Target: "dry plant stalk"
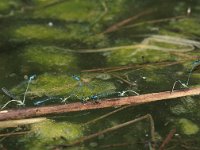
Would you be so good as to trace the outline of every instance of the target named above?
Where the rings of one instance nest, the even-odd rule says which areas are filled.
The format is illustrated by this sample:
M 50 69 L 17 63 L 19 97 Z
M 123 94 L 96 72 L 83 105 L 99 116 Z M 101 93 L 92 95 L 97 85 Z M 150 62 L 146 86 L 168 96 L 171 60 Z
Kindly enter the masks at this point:
M 64 148 L 74 146 L 89 140 L 99 136 L 100 135 L 108 133 L 119 129 L 127 126 L 140 121 L 147 119 L 149 119 L 150 123 L 151 136 L 151 140 L 154 142 L 155 142 L 154 133 L 155 133 L 154 122 L 152 116 L 150 114 L 146 114 L 148 115 L 142 116 L 140 117 L 124 123 L 117 125 L 114 126 L 103 130 L 93 134 L 86 136 L 75 141 L 70 144 L 57 145 L 56 147 L 60 147 Z
M 126 25 L 131 22 L 141 17 L 151 13 L 154 11 L 152 10 L 147 10 L 145 11 L 133 16 L 119 22 L 113 25 L 108 28 L 103 32 L 101 33 L 104 34 L 105 34 L 116 31 L 117 30 L 125 25 Z
M 86 125 L 91 124 L 103 119 L 114 114 L 127 108 L 133 106 L 131 105 L 127 105 L 129 106 L 124 106 L 119 108 L 115 110 L 105 114 L 106 115 L 103 115 L 95 119 L 89 121 L 83 124 Z
M 15 133 L 11 132 L 11 133 L 0 134 L 0 137 L 4 137 L 13 136 L 27 134 L 31 132 L 32 131 L 24 131 L 20 132 L 13 132 Z
M 176 132 L 176 128 L 174 128 L 174 129 L 170 131 L 166 138 L 164 140 L 159 148 L 159 150 L 164 150 L 164 148 L 171 140 Z
M 105 72 L 107 73 L 120 71 L 125 70 L 134 69 L 132 68 L 136 69 L 135 68 L 137 69 L 144 68 L 154 65 L 152 66 L 169 66 L 179 64 L 183 62 L 183 61 L 176 62 L 172 62 L 168 61 L 170 62 L 161 62 L 149 63 L 133 65 L 119 66 L 112 67 L 100 68 L 85 70 L 80 71 L 83 72 Z M 189 57 L 191 58 L 186 60 L 193 60 L 197 58 L 192 57 L 194 58 Z M 186 57 L 185 55 L 184 59 Z M 177 52 L 176 54 L 178 55 Z M 185 60 L 184 61 L 185 63 Z
M 0 129 L 3 128 L 17 127 L 21 125 L 25 125 L 41 122 L 47 120 L 47 118 L 43 117 L 39 117 L 41 118 L 33 118 L 27 119 L 15 120 L 1 121 L 0 122 Z
M 5 120 L 9 120 L 27 118 L 36 117 L 44 115 L 55 114 L 59 114 L 69 112 L 98 109 L 102 108 L 115 107 L 127 105 L 140 105 L 146 103 L 163 100 L 176 98 L 181 97 L 196 95 L 200 95 L 200 87 L 196 87 L 196 88 L 187 89 L 183 90 L 175 91 L 171 93 L 171 91 L 167 91 L 163 92 L 146 94 L 134 96 L 124 97 L 120 97 L 116 98 L 106 99 L 100 102 L 101 103 L 88 102 L 84 104 L 80 102 L 73 103 L 62 105 L 45 106 L 41 107 L 37 107 L 18 109 L 13 109 L 0 111 L 0 121 Z
M 124 28 L 130 28 L 137 27 L 142 25 L 149 24 L 161 23 L 174 20 L 175 19 L 182 19 L 188 17 L 184 15 L 181 16 L 177 16 L 166 18 L 152 20 L 141 22 L 130 25 L 124 26 Z

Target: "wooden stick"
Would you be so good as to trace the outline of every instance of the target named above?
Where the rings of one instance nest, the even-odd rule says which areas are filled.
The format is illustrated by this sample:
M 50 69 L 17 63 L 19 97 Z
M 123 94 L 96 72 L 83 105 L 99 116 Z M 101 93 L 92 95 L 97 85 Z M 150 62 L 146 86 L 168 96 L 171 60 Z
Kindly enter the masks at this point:
M 131 105 L 127 105 L 129 106 L 124 106 L 117 109 L 108 113 L 106 113 L 106 114 L 99 117 L 95 119 L 89 121 L 83 124 L 86 125 L 96 122 L 105 118 L 111 115 L 123 110 L 127 108 L 133 106 Z
M 123 78 L 118 75 L 112 73 L 108 73 L 111 75 L 116 78 L 117 78 L 123 82 L 129 85 L 130 86 L 134 86 L 135 84 L 130 82 L 130 81 L 127 80 Z
M 114 72 L 123 70 L 127 70 L 135 68 L 137 69 L 151 66 L 169 66 L 179 64 L 183 62 L 185 62 L 185 59 L 184 61 L 174 62 L 169 62 L 171 61 L 165 62 L 159 62 L 144 64 L 127 65 L 125 66 L 116 66 L 112 67 L 100 68 L 85 70 L 80 71 L 82 72 L 108 72 L 106 73 L 110 72 Z M 191 58 L 186 60 L 193 60 L 196 58 L 192 57 L 194 58 L 189 57 Z
M 159 148 L 159 150 L 164 150 L 164 147 L 169 143 L 176 132 L 176 128 L 174 128 L 174 129 L 170 131 L 166 138 L 164 140 Z
M 117 144 L 112 144 L 100 146 L 99 147 L 104 149 L 107 148 L 111 148 L 120 147 L 124 146 L 133 145 L 133 143 L 115 143 Z
M 12 133 L 13 132 L 9 133 L 0 134 L 0 137 L 6 137 L 10 136 L 21 135 L 26 134 L 32 132 L 30 131 L 24 131 L 20 132 L 16 132 Z
M 47 120 L 47 118 L 43 117 L 39 118 L 33 118 L 27 119 L 15 120 L 1 121 L 0 122 L 0 130 L 2 128 L 6 128 L 17 127 L 21 125 L 25 125 L 41 122 Z
M 116 31 L 117 30 L 123 26 L 129 23 L 130 22 L 131 22 L 145 15 L 149 14 L 153 12 L 153 10 L 147 10 L 145 11 L 133 16 L 119 22 L 111 26 L 101 33 L 101 34 L 105 34 Z
M 146 21 L 137 23 L 130 25 L 124 26 L 124 28 L 131 28 L 146 24 L 150 24 L 159 23 L 170 21 L 174 19 L 182 19 L 188 17 L 184 15 L 181 16 L 178 16 L 166 18 L 159 19 Z
M 169 99 L 173 99 L 175 98 L 189 96 L 196 95 L 200 95 L 200 87 L 195 87 L 197 88 L 194 88 L 182 90 L 172 92 L 168 91 L 163 92 L 146 94 L 134 96 L 126 97 L 120 97 L 116 98 L 106 99 L 100 102 L 101 103 L 88 102 L 84 104 L 80 102 L 73 103 L 62 105 L 45 106 L 41 107 L 26 108 L 20 109 L 13 109 L 0 111 L 0 120 L 20 119 L 25 118 L 35 117 L 44 115 L 55 114 L 70 112 L 81 111 L 86 110 L 90 110 L 104 108 L 120 106 L 129 105 L 138 105 L 151 102 Z
M 100 135 L 108 133 L 119 129 L 127 126 L 137 122 L 141 121 L 145 119 L 150 119 L 150 121 L 151 127 L 152 129 L 152 124 L 151 122 L 153 122 L 153 120 L 150 114 L 146 114 L 148 115 L 142 116 L 140 117 L 124 123 L 108 128 L 93 134 L 83 137 L 69 144 L 58 145 L 56 146 L 64 148 L 74 146 L 79 144 L 83 142 L 94 138 L 99 136 Z M 154 132 L 154 128 L 153 126 L 153 130 Z M 153 136 L 152 134 L 151 136 Z M 154 126 L 154 123 L 153 124 Z

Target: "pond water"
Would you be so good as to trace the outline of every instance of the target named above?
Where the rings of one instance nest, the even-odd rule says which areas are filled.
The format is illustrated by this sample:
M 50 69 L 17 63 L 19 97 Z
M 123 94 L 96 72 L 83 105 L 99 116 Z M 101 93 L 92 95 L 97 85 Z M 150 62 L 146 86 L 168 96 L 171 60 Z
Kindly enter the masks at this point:
M 2 90 L 0 94 L 0 106 L 3 110 L 11 108 L 35 107 L 69 103 L 79 101 L 86 105 L 88 101 L 101 100 L 112 97 L 120 97 L 119 93 L 125 92 L 125 96 L 166 91 L 171 91 L 175 80 L 180 80 L 183 84 L 177 83 L 175 89 L 182 89 L 186 84 L 189 88 L 200 85 L 200 75 L 198 71 L 200 52 L 200 2 L 191 0 L 172 1 L 151 0 L 145 1 L 131 0 L 29 0 L 0 0 L 0 86 Z M 165 149 L 175 150 L 184 149 L 189 150 L 200 149 L 200 124 L 199 95 L 190 97 L 178 98 L 172 101 L 169 100 L 128 107 L 101 119 L 95 121 L 93 120 L 120 108 L 111 108 L 47 116 L 36 123 L 25 123 L 15 126 L 13 122 L 6 124 L 0 121 L 0 149 L 8 150 L 17 149 L 23 150 L 66 149 L 136 149 L 143 150 L 162 149 L 161 145 L 168 135 L 175 135 L 164 144 Z M 141 117 L 149 114 L 154 119 L 155 131 L 151 132 L 150 122 L 148 118 L 129 125 L 111 132 L 105 133 L 70 147 L 62 146 L 94 133 L 104 130 Z M 18 101 L 11 101 L 12 97 Z M 188 81 L 189 74 L 191 75 Z

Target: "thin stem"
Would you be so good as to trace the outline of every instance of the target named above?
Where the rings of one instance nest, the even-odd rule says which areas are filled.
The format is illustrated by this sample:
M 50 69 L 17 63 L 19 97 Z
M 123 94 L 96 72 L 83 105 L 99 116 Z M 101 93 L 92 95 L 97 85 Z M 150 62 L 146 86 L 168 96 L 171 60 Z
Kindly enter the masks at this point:
M 68 144 L 58 145 L 58 147 L 60 147 L 64 148 L 74 146 L 79 144 L 83 142 L 94 138 L 100 135 L 110 132 L 114 131 L 129 125 L 143 120 L 146 119 L 150 119 L 151 123 L 150 121 L 151 126 L 151 128 L 153 124 L 154 126 L 153 120 L 150 114 L 148 114 L 146 115 L 133 120 L 117 125 L 110 128 L 108 128 L 99 132 L 86 136 L 78 140 L 73 142 L 74 143 Z M 151 129 L 151 134 L 155 134 L 153 133 L 152 132 L 154 132 L 154 127 L 152 128 Z
M 112 107 L 116 107 L 128 105 L 139 105 L 152 102 L 164 100 L 173 100 L 176 98 L 195 95 L 199 95 L 200 93 L 200 87 L 196 87 L 194 88 L 190 88 L 186 90 L 177 90 L 172 93 L 170 91 L 166 91 L 157 93 L 152 93 L 126 97 L 121 97 L 105 99 L 99 103 L 89 102 L 87 102 L 84 106 L 82 102 L 77 102 L 71 103 L 64 105 L 56 105 L 39 107 L 35 107 L 23 109 L 16 109 L 0 111 L 0 120 L 17 119 L 23 118 L 27 118 L 45 115 L 55 114 L 71 112 L 87 110 L 92 110 L 96 109 Z
M 13 136 L 25 134 L 32 132 L 30 131 L 24 131 L 20 132 L 13 132 L 15 133 L 11 132 L 11 133 L 0 134 L 0 137 L 4 137 Z
M 107 117 L 112 115 L 113 114 L 114 114 L 125 109 L 129 107 L 131 107 L 131 105 L 127 105 L 129 106 L 124 106 L 115 110 L 105 114 L 99 117 L 89 121 L 85 123 L 84 124 L 84 125 L 88 125 L 89 124 L 94 123 Z

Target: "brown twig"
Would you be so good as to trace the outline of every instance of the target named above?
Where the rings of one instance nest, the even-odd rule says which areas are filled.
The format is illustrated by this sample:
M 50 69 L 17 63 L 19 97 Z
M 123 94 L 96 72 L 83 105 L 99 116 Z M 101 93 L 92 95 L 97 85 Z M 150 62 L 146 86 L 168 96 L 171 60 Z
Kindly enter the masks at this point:
M 189 146 L 182 144 L 181 147 L 187 150 L 199 150 L 200 148 L 199 147 Z
M 111 26 L 101 33 L 102 34 L 104 34 L 116 31 L 117 30 L 123 26 L 129 23 L 130 22 L 135 20 L 138 19 L 138 18 L 153 12 L 153 10 L 149 10 L 145 11 L 133 16 L 119 22 Z
M 119 147 L 131 145 L 134 143 L 118 143 L 116 144 L 112 144 L 100 146 L 98 147 L 104 149 L 106 148 L 110 148 Z
M 120 70 L 118 71 L 122 70 L 126 70 L 137 66 L 138 65 L 129 65 L 125 66 L 116 66 L 112 67 L 98 68 L 86 70 L 82 70 L 81 72 L 106 72 L 104 71 L 108 72 L 112 72 L 116 71 Z
M 191 88 L 191 89 L 175 91 L 171 93 L 171 91 L 167 91 L 163 92 L 146 94 L 134 96 L 124 97 L 112 98 L 101 101 L 101 103 L 88 102 L 84 105 L 83 103 L 79 102 L 62 105 L 58 105 L 48 106 L 38 107 L 19 109 L 13 109 L 0 111 L 0 120 L 18 119 L 25 118 L 35 117 L 44 115 L 55 114 L 79 111 L 97 109 L 104 108 L 121 106 L 126 105 L 138 105 L 151 102 L 169 99 L 172 99 L 180 97 L 190 96 L 195 95 L 199 95 L 200 93 L 200 87 L 195 87 L 197 88 Z
M 9 133 L 0 134 L 0 137 L 6 137 L 10 136 L 21 135 L 26 134 L 32 132 L 30 131 L 24 131 L 20 132 L 16 132 L 12 133 L 13 132 Z
M 86 70 L 82 70 L 81 72 L 109 72 L 107 73 L 111 72 L 115 72 L 118 71 L 131 69 L 134 68 L 141 68 L 148 67 L 152 65 L 155 66 L 155 65 L 158 66 L 168 66 L 178 64 L 182 62 L 183 61 L 175 62 L 171 62 L 167 61 L 169 62 L 157 62 L 153 63 L 137 64 L 131 65 L 121 66 L 107 67 L 103 68 L 99 68 Z M 185 60 L 184 61 L 185 63 Z
M 99 132 L 89 135 L 79 139 L 79 140 L 74 141 L 73 143 L 69 144 L 58 145 L 58 147 L 60 147 L 64 148 L 74 146 L 86 141 L 94 138 L 100 136 L 98 135 L 106 134 L 106 133 L 114 131 L 127 126 L 139 121 L 141 121 L 145 119 L 149 119 L 151 120 L 152 118 L 150 114 L 148 114 L 146 115 L 133 120 L 117 125 L 110 128 L 108 128 Z
M 111 115 L 123 110 L 129 107 L 131 107 L 131 105 L 127 105 L 129 106 L 125 106 L 117 109 L 108 113 L 106 113 L 106 114 L 101 116 L 97 118 L 92 120 L 85 123 L 83 124 L 86 125 L 96 122 L 105 118 Z
M 6 128 L 17 127 L 21 125 L 25 125 L 41 122 L 47 120 L 47 118 L 42 117 L 40 118 L 33 118 L 27 119 L 15 120 L 1 121 L 0 122 L 0 130 L 2 128 Z
M 130 25 L 124 26 L 124 28 L 131 28 L 146 24 L 150 24 L 159 23 L 170 21 L 174 19 L 180 19 L 188 17 L 186 16 L 176 16 L 174 17 L 167 18 L 152 20 L 146 21 L 137 23 Z
M 173 131 L 172 129 L 164 140 L 159 148 L 159 150 L 164 150 L 164 147 L 170 142 L 176 131 L 176 129 L 173 129 Z
M 135 84 L 130 82 L 130 81 L 127 80 L 123 78 L 118 75 L 112 73 L 108 73 L 111 75 L 116 78 L 117 78 L 123 82 L 129 85 L 130 86 L 135 86 Z

